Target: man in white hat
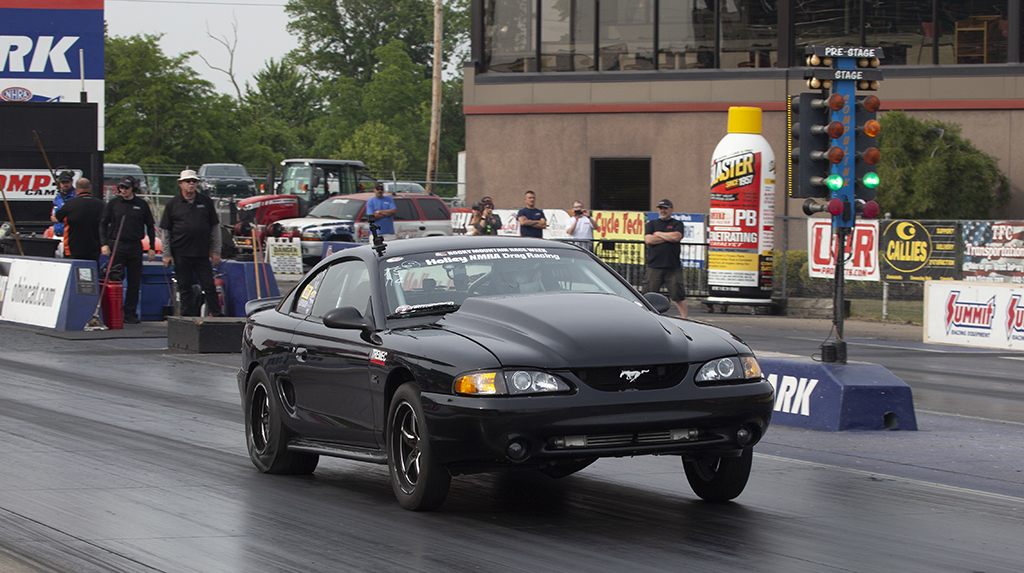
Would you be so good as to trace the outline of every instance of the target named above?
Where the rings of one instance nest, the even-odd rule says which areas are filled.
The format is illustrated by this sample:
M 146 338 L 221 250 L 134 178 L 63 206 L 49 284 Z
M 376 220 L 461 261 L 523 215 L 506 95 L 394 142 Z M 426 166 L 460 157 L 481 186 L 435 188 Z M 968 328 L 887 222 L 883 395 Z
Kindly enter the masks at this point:
M 163 241 L 163 263 L 166 268 L 173 261 L 175 266 L 174 271 L 181 301 L 181 316 L 198 316 L 201 302 L 193 298 L 194 276 L 198 277 L 207 305 L 207 310 L 210 316 L 223 316 L 215 286 L 212 267 L 220 264 L 221 234 L 218 216 L 212 199 L 197 190 L 199 178 L 194 170 L 186 169 L 181 172 L 178 180 L 181 192 L 166 204 L 160 225 Z

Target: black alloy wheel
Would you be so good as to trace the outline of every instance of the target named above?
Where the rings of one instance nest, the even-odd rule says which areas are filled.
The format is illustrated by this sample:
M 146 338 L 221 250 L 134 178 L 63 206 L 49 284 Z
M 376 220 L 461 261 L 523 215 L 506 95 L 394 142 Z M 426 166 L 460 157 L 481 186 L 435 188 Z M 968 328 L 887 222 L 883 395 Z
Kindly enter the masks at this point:
M 429 511 L 437 508 L 443 503 L 449 490 L 451 477 L 447 469 L 435 463 L 429 448 L 429 436 L 424 420 L 419 391 L 414 383 L 406 383 L 397 390 L 392 400 L 387 420 L 387 456 L 393 490 L 400 505 L 407 509 L 417 511 Z
M 752 464 L 752 448 L 745 448 L 741 456 L 730 458 L 715 458 L 691 460 L 684 459 L 682 463 L 689 483 L 694 492 L 701 498 L 707 501 L 719 502 L 732 500 L 741 494 L 745 487 L 748 480 Z
M 319 456 L 315 454 L 288 451 L 287 446 L 287 435 L 286 430 L 280 419 L 279 406 L 271 390 L 271 385 L 263 368 L 257 368 L 252 374 L 246 398 L 245 417 L 247 446 L 252 463 L 263 473 L 282 474 L 303 475 L 312 473 L 318 464 Z

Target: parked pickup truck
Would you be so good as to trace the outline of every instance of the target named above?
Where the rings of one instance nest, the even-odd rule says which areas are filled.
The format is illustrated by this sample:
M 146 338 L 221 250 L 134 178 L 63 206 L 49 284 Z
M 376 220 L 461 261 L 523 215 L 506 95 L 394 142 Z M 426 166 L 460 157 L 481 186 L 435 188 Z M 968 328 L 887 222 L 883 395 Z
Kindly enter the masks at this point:
M 255 182 L 242 164 L 209 163 L 201 165 L 198 171 L 198 175 L 200 179 L 200 191 L 213 198 L 238 198 L 249 197 L 256 194 Z

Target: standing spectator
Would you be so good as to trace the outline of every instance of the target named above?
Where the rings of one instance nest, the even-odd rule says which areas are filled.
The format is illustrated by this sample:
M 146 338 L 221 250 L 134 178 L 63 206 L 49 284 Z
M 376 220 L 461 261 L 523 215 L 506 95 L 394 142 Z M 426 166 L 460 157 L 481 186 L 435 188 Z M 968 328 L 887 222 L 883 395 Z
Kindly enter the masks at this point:
M 489 196 L 481 204 L 481 215 L 479 220 L 474 225 L 476 235 L 497 235 L 502 226 L 501 219 L 493 211 L 493 203 L 489 201 Z
M 658 292 L 663 285 L 667 286 L 670 298 L 676 305 L 682 318 L 686 318 L 688 314 L 685 302 L 685 287 L 683 283 L 680 258 L 681 250 L 680 242 L 683 236 L 683 223 L 671 217 L 673 202 L 664 198 L 657 206 L 659 213 L 659 218 L 647 222 L 645 229 L 646 257 L 646 271 L 647 277 L 646 292 Z
M 543 229 L 547 228 L 547 222 L 542 210 L 535 208 L 536 195 L 533 190 L 528 190 L 525 194 L 525 202 L 526 206 L 519 211 L 517 215 L 520 226 L 520 235 L 524 237 L 530 237 L 543 238 Z
M 582 201 L 575 201 L 572 206 L 572 213 L 573 217 L 566 223 L 566 233 L 574 239 L 573 243 L 581 247 L 589 250 L 593 238 L 594 222 L 589 211 L 585 209 Z
M 91 197 L 92 186 L 90 181 L 85 178 L 79 178 L 75 183 L 76 196 L 68 200 L 51 216 L 51 220 L 56 223 L 65 223 L 65 255 L 75 259 L 98 261 L 101 253 L 100 223 L 105 203 Z
M 73 188 L 74 173 L 68 169 L 58 174 L 57 179 L 58 190 L 54 198 L 51 210 L 51 219 L 53 214 L 63 206 L 65 202 L 75 197 L 75 192 Z M 64 232 L 65 227 L 65 223 L 56 223 L 54 226 L 54 237 L 62 237 Z
M 470 221 L 467 226 L 467 235 L 476 235 L 481 234 L 477 228 L 482 218 L 483 204 L 480 202 L 475 202 L 471 208 L 472 213 Z
M 209 316 L 223 317 L 213 277 L 212 266 L 220 264 L 221 236 L 219 221 L 213 201 L 207 196 L 197 191 L 199 178 L 194 170 L 186 169 L 181 172 L 178 180 L 181 192 L 167 202 L 160 225 L 163 239 L 163 263 L 166 268 L 173 260 L 175 277 L 179 292 L 182 316 L 200 316 L 201 301 L 195 299 L 193 292 L 194 278 L 198 277 L 207 305 Z
M 395 236 L 393 217 L 397 211 L 396 205 L 392 197 L 384 195 L 384 184 L 381 182 L 377 182 L 374 188 L 374 196 L 367 201 L 366 206 L 366 213 L 374 215 L 376 224 L 380 227 L 380 234 L 387 240 L 393 240 Z
M 118 184 L 119 196 L 112 198 L 104 207 L 99 228 L 102 254 L 110 257 L 115 240 L 117 244 L 113 259 L 107 263 L 112 267 L 119 264 L 123 266 L 127 280 L 127 289 L 124 294 L 123 313 L 125 324 L 139 324 L 139 319 L 136 312 L 139 299 L 143 260 L 142 238 L 148 237 L 150 248 L 148 252 L 149 262 L 155 259 L 155 226 L 152 214 L 147 202 L 135 194 L 139 187 L 138 181 L 134 177 L 126 176 Z

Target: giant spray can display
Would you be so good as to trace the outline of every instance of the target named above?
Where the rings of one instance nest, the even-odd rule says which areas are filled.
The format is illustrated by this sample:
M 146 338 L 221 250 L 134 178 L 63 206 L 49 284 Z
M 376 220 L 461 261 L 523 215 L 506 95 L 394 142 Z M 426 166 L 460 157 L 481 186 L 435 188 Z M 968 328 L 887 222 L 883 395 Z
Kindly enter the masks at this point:
M 717 145 L 711 161 L 708 271 L 709 303 L 760 305 L 771 303 L 772 287 L 772 251 L 774 244 L 775 157 L 772 148 L 762 134 L 762 109 L 749 107 L 730 107 L 728 115 L 728 133 Z

